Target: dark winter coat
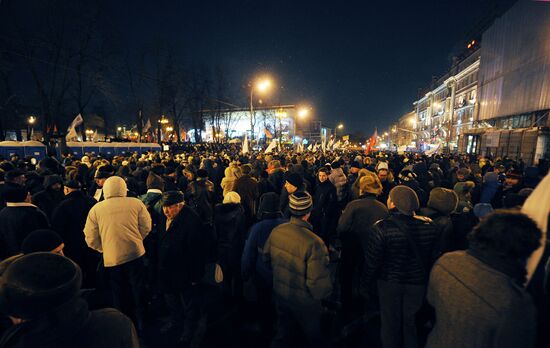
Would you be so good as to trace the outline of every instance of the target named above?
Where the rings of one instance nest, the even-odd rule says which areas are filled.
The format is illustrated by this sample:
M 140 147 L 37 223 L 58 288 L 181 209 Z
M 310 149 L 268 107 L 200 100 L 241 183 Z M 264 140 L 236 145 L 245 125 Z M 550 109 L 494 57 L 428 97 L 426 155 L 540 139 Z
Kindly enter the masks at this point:
M 67 195 L 65 200 L 61 202 L 52 214 L 52 229 L 56 231 L 62 238 L 65 245 L 64 254 L 75 262 L 82 268 L 85 273 L 94 270 L 93 262 L 98 260 L 96 252 L 89 248 L 86 243 L 83 231 L 89 211 L 97 202 L 92 198 L 86 195 L 81 191 L 74 191 Z
M 20 253 L 21 245 L 24 239 L 33 231 L 39 229 L 44 229 L 49 228 L 49 222 L 45 214 L 34 205 L 27 203 L 18 203 L 23 206 L 8 206 L 0 210 L 0 260 Z
M 435 308 L 436 316 L 436 323 L 428 338 L 426 347 L 492 347 L 496 348 L 519 347 L 534 347 L 536 327 L 535 308 L 530 297 L 526 292 L 512 277 L 493 268 L 467 252 L 460 251 L 445 254 L 436 262 L 431 273 L 427 296 L 429 303 Z
M 63 191 L 61 189 L 56 191 L 50 188 L 41 191 L 32 196 L 32 203 L 45 213 L 48 218 L 51 219 L 53 212 L 57 205 L 63 201 L 64 197 Z
M 244 209 L 241 204 L 235 204 L 218 204 L 215 208 L 215 228 L 217 235 L 217 243 L 218 259 L 221 266 L 225 269 L 240 270 L 241 258 L 246 236 L 246 230 Z
M 337 197 L 336 189 L 332 183 L 328 180 L 322 183 L 318 182 L 313 199 L 313 207 L 310 218 L 309 220 L 313 227 L 313 231 L 324 240 L 327 241 L 330 235 L 334 234 L 336 230 L 338 216 Z
M 77 298 L 59 307 L 54 312 L 42 317 L 13 326 L 0 338 L 0 348 L 24 348 L 31 347 L 54 348 L 95 348 L 99 347 L 108 348 L 112 347 L 121 348 L 139 348 L 139 341 L 134 327 L 131 320 L 116 309 L 108 308 L 93 311 L 89 311 L 86 303 L 81 298 Z
M 374 280 L 379 279 L 392 283 L 416 285 L 425 285 L 427 280 L 425 275 L 428 271 L 438 255 L 437 244 L 440 237 L 438 228 L 433 224 L 429 218 L 418 216 L 408 216 L 400 214 L 394 214 L 389 217 L 374 224 L 372 232 L 368 236 L 362 283 L 362 289 L 367 290 Z M 404 226 L 417 245 L 423 264 L 418 261 L 406 235 L 396 226 L 396 220 Z
M 192 282 L 198 282 L 204 275 L 204 268 L 207 261 L 208 251 L 209 236 L 203 233 L 201 220 L 197 213 L 190 207 L 184 206 L 180 212 L 174 219 L 166 231 L 166 221 L 159 225 L 158 252 L 158 274 L 161 291 L 175 291 L 184 289 L 192 284 Z
M 248 237 L 246 241 L 243 253 L 241 265 L 241 273 L 244 280 L 248 280 L 255 275 L 261 278 L 264 283 L 268 284 L 272 284 L 272 271 L 268 264 L 265 263 L 262 258 L 263 248 L 273 229 L 279 225 L 288 222 L 287 220 L 280 217 L 273 217 L 275 218 L 265 219 L 258 222 L 251 227 Z
M 199 215 L 203 222 L 212 222 L 213 220 L 214 189 L 214 185 L 211 181 L 203 179 L 199 179 L 190 183 L 189 184 L 185 193 L 185 200 L 189 206 L 193 208 Z

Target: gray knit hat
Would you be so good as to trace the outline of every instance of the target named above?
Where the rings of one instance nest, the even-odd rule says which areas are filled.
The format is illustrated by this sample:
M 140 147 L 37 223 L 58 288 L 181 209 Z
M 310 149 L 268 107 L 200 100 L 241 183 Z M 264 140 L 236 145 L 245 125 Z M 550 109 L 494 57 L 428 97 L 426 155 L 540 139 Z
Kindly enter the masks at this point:
M 389 194 L 390 199 L 394 204 L 398 211 L 406 215 L 413 215 L 415 210 L 418 210 L 420 206 L 418 197 L 415 191 L 409 187 L 402 185 L 398 185 L 391 190 Z
M 289 208 L 291 215 L 296 216 L 303 216 L 309 213 L 312 209 L 313 202 L 312 198 L 310 194 L 306 192 L 301 192 L 299 191 L 294 193 L 289 196 Z

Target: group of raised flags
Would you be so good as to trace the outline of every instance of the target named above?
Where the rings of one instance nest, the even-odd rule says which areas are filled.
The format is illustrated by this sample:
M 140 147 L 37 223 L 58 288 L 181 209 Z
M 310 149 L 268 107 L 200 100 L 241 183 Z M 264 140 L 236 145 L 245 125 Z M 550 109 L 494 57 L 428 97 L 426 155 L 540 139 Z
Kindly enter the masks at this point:
M 70 141 L 76 138 L 78 138 L 78 135 L 76 131 L 76 127 L 83 123 L 84 121 L 81 115 L 82 114 L 78 114 L 68 127 L 66 137 L 66 141 Z

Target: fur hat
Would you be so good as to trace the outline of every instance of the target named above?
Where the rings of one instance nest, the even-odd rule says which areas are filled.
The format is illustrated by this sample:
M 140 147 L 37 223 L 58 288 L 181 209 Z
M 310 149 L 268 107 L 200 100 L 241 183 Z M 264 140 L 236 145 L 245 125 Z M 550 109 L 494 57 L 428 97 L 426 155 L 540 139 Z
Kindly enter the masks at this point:
M 75 189 L 77 190 L 82 188 L 82 184 L 77 180 L 73 180 L 75 179 L 71 180 L 67 180 L 64 182 L 64 186 L 71 189 Z
M 163 193 L 161 200 L 161 205 L 164 207 L 173 205 L 184 202 L 184 196 L 182 192 L 180 191 L 168 191 Z
M 414 211 L 418 210 L 420 206 L 418 197 L 415 191 L 407 186 L 399 185 L 390 190 L 389 197 L 399 212 L 405 215 L 414 215 Z
M 431 190 L 428 201 L 427 206 L 441 213 L 446 215 L 451 213 L 455 211 L 457 207 L 458 203 L 458 196 L 453 190 L 437 187 Z
M 42 316 L 47 313 L 77 297 L 81 286 L 81 270 L 74 262 L 67 258 L 58 254 L 47 252 L 38 252 L 3 261 L 11 263 L 5 267 L 0 279 L 0 311 L 4 314 L 23 319 L 30 320 Z

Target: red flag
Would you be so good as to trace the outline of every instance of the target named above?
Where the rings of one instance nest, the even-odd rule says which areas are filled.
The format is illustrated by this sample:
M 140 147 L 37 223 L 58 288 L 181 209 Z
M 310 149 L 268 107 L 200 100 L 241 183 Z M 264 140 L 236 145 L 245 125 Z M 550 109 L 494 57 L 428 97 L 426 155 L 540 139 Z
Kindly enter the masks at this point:
M 377 140 L 378 135 L 377 133 L 377 129 L 375 129 L 375 131 L 373 135 L 371 137 L 368 143 L 367 150 L 366 148 L 366 153 L 370 153 L 373 149 L 374 150 Z

